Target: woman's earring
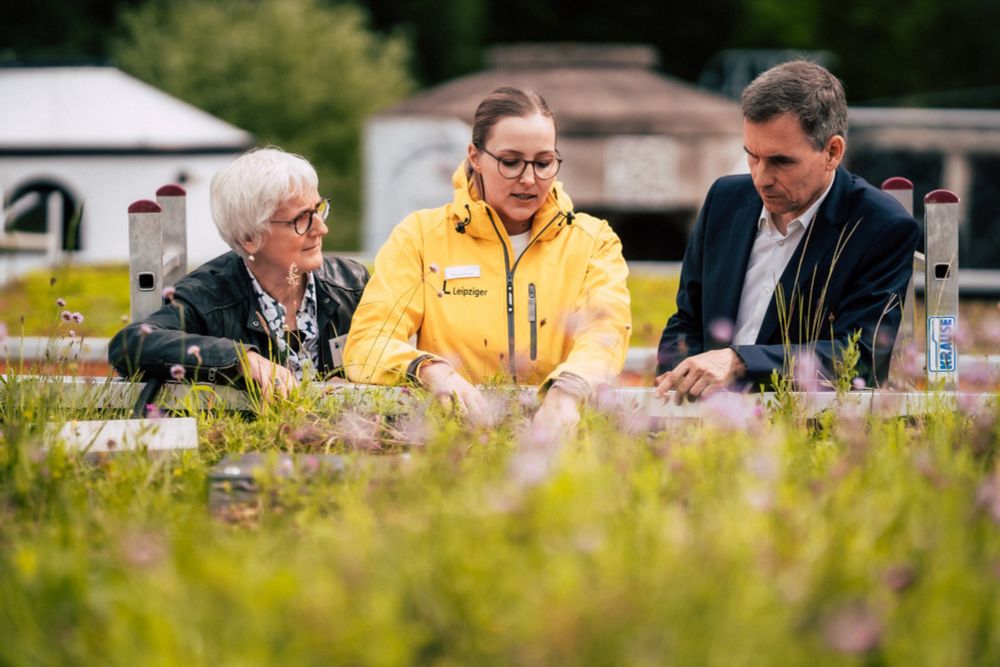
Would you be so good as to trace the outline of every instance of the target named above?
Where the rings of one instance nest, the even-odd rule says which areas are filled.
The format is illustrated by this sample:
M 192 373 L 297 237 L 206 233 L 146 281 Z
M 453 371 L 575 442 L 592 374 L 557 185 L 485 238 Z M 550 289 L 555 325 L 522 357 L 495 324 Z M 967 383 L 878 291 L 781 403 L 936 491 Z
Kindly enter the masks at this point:
M 248 255 L 248 259 L 250 262 L 254 262 L 255 260 L 255 255 L 251 254 Z

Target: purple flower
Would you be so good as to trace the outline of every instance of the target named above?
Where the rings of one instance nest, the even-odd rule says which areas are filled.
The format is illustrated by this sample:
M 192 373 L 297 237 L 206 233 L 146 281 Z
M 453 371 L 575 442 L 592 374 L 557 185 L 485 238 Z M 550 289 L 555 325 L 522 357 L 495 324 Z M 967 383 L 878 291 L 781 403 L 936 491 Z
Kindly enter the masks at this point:
M 60 316 L 62 320 L 67 322 L 72 320 L 73 318 L 73 314 L 68 311 L 62 311 L 61 315 Z
M 852 381 L 852 387 L 856 390 L 860 390 L 866 388 L 866 381 L 861 377 L 855 377 Z
M 170 374 L 173 379 L 177 381 L 184 379 L 185 375 L 185 370 L 183 366 L 179 364 L 176 364 L 170 367 Z
M 794 374 L 797 385 L 800 391 L 813 393 L 818 391 L 820 387 L 821 365 L 818 357 L 812 350 L 801 354 L 795 357 Z
M 438 291 L 437 295 L 439 299 L 440 298 L 443 298 L 445 294 L 444 293 L 443 291 Z
M 55 302 L 56 306 L 62 308 L 66 306 L 66 302 L 63 298 L 59 297 Z
M 148 324 L 144 323 L 139 326 L 140 334 L 144 337 L 152 333 L 153 331 L 152 327 Z
M 823 630 L 823 635 L 827 645 L 835 651 L 846 654 L 859 654 L 868 652 L 878 646 L 883 630 L 882 622 L 865 604 L 854 604 L 838 610 L 826 619 Z
M 163 418 L 163 412 L 154 404 L 150 403 L 146 405 L 146 415 L 148 419 L 158 419 Z
M 75 338 L 76 337 L 76 333 L 75 330 L 70 329 L 67 333 L 67 336 L 71 338 Z
M 72 320 L 77 323 L 82 323 L 84 320 L 84 316 L 79 312 L 73 312 L 71 315 Z
M 202 359 L 200 353 L 200 347 L 197 345 L 190 345 L 187 350 L 187 354 L 196 358 L 199 363 L 202 363 Z
M 436 273 L 439 271 L 439 267 L 437 263 L 433 263 L 429 264 L 428 268 L 431 273 Z
M 709 333 L 716 342 L 727 344 L 731 342 L 734 331 L 734 324 L 727 319 L 721 318 L 712 321 L 709 326 Z
M 722 390 L 714 393 L 703 401 L 702 415 L 707 422 L 726 429 L 747 431 L 751 430 L 762 422 L 763 410 L 755 399 L 745 394 Z
M 176 291 L 173 286 L 168 286 L 163 289 L 162 293 L 162 297 L 165 301 L 170 302 L 174 299 Z

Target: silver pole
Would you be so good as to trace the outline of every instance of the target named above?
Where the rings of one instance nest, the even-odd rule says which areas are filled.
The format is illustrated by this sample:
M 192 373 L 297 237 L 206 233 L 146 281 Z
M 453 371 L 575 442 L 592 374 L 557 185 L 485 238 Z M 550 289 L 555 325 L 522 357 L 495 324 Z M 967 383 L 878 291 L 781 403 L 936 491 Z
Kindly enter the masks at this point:
M 159 309 L 162 303 L 162 265 L 163 245 L 161 231 L 161 209 L 159 205 L 149 200 L 139 200 L 130 205 L 128 210 L 129 228 L 130 309 L 132 322 L 138 322 Z
M 935 190 L 925 196 L 925 248 L 926 252 L 925 285 L 927 360 L 928 387 L 952 391 L 958 391 L 958 352 L 957 348 L 959 291 L 958 233 L 959 213 L 959 197 L 948 190 Z

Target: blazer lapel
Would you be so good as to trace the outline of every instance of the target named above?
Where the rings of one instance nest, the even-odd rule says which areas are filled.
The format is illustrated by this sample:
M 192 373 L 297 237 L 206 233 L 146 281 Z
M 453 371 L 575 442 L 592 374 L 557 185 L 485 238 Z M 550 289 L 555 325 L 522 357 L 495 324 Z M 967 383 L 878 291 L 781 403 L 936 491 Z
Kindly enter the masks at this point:
M 821 313 L 810 312 L 813 294 L 818 296 L 829 279 L 829 261 L 838 245 L 843 245 L 850 230 L 845 230 L 850 176 L 843 168 L 838 168 L 833 186 L 785 268 L 779 282 L 780 290 L 783 297 L 790 341 L 799 342 L 806 332 L 810 331 L 816 317 L 822 317 Z M 766 312 L 757 340 L 760 344 L 769 343 L 779 331 L 777 289 Z
M 716 284 L 720 287 L 715 297 L 716 301 L 715 315 L 711 319 L 725 319 L 735 324 L 745 276 L 761 210 L 762 202 L 755 196 L 752 202 L 737 211 L 733 217 L 732 223 L 725 227 L 727 234 L 721 241 L 716 265 L 720 269 Z M 712 323 L 706 318 L 705 327 Z

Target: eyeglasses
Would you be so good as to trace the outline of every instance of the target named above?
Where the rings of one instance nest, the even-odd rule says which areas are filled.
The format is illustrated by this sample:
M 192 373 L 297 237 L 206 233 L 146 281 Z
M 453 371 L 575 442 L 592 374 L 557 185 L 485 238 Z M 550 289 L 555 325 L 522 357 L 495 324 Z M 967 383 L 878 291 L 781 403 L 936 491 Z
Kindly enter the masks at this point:
M 313 209 L 302 212 L 294 218 L 290 220 L 274 220 L 268 221 L 272 224 L 286 224 L 291 226 L 298 235 L 306 235 L 312 228 L 314 217 L 318 216 L 321 221 L 326 221 L 329 216 L 331 208 L 329 199 L 323 198 Z
M 499 157 L 482 147 L 477 146 L 477 148 L 496 160 L 498 171 L 502 177 L 512 180 L 520 178 L 529 164 L 532 166 L 535 177 L 539 179 L 546 180 L 555 177 L 559 171 L 563 160 L 558 154 L 554 157 L 537 160 L 527 160 L 517 157 Z

